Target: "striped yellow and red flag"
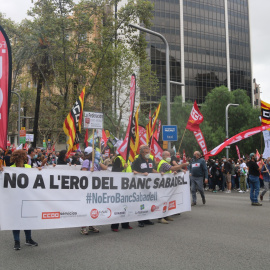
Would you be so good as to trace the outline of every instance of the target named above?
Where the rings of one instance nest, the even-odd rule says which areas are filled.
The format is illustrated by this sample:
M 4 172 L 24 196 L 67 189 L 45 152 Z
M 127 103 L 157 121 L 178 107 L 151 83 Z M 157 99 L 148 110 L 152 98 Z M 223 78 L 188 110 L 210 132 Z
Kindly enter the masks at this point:
M 145 128 L 146 132 L 146 141 L 148 145 L 151 136 L 150 135 L 152 127 L 152 123 L 151 110 L 149 112 L 149 121 Z
M 68 146 L 68 150 L 66 156 L 69 157 L 70 153 L 70 152 L 75 151 L 79 148 L 79 135 L 81 131 L 81 126 L 83 115 L 83 111 L 85 92 L 85 87 L 84 87 L 78 99 L 77 99 L 70 112 L 67 116 L 64 122 L 63 127 L 65 133 L 68 137 L 68 141 L 67 142 Z
M 149 115 L 149 122 L 146 127 L 146 143 L 149 144 L 150 140 L 153 135 L 155 127 L 158 117 L 161 105 L 161 102 L 156 109 L 153 115 L 152 116 L 151 118 Z
M 270 104 L 263 101 L 261 101 L 261 125 L 264 126 L 270 124 Z

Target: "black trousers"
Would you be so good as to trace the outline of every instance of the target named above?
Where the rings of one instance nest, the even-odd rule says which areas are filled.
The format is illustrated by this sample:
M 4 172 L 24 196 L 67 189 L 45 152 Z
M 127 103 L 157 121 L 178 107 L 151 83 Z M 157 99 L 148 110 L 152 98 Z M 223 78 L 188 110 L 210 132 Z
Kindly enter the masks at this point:
M 113 224 L 111 225 L 111 229 L 118 229 L 119 227 L 119 223 L 115 224 Z M 125 222 L 127 223 L 121 223 L 122 228 L 128 228 L 129 226 L 129 222 Z

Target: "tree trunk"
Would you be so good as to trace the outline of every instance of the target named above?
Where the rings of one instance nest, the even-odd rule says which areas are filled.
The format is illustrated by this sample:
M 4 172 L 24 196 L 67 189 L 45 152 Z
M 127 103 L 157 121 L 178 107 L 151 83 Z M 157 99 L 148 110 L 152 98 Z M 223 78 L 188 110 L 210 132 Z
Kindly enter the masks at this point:
M 32 145 L 33 147 L 37 147 L 36 146 L 38 139 L 38 123 L 39 117 L 40 105 L 40 101 L 42 86 L 42 76 L 40 75 L 38 79 L 37 88 L 36 105 L 35 110 L 34 127 L 33 126 L 34 141 Z

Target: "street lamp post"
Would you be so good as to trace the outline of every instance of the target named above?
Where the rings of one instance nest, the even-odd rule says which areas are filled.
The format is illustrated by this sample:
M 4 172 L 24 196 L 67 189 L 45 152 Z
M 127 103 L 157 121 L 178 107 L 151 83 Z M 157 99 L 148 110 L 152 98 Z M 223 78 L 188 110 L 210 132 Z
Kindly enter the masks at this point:
M 167 125 L 171 125 L 171 119 L 170 100 L 170 83 L 178 84 L 182 86 L 183 86 L 183 84 L 176 82 L 170 81 L 170 71 L 169 52 L 169 45 L 165 37 L 159 33 L 140 26 L 132 24 L 129 24 L 129 26 L 137 29 L 142 31 L 156 36 L 162 39 L 166 47 L 166 87 L 167 105 Z M 169 140 L 168 145 L 169 150 L 171 147 L 171 143 Z
M 228 132 L 228 110 L 230 106 L 235 106 L 235 107 L 239 106 L 239 104 L 235 104 L 229 103 L 226 107 L 225 115 L 226 125 L 226 139 L 230 138 L 229 137 Z M 227 145 L 226 150 L 226 157 L 228 160 L 229 154 L 229 148 Z
M 17 145 L 19 145 L 20 139 L 20 122 L 21 116 L 20 118 L 21 103 L 21 99 L 20 95 L 16 92 L 15 91 L 11 91 L 11 93 L 17 95 L 18 99 L 18 132 Z

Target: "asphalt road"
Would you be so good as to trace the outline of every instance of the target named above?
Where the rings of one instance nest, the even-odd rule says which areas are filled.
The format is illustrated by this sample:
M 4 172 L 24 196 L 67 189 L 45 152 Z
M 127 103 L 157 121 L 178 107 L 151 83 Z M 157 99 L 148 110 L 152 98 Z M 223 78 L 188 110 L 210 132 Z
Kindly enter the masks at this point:
M 202 205 L 201 199 L 198 199 L 197 205 L 190 211 L 174 217 L 174 221 L 167 225 L 155 222 L 155 225 L 139 228 L 136 222 L 132 222 L 133 230 L 120 230 L 116 233 L 111 231 L 109 225 L 99 226 L 100 234 L 80 235 L 79 228 L 32 231 L 33 239 L 39 243 L 39 247 L 30 247 L 22 245 L 22 249 L 18 251 L 13 251 L 13 240 L 11 231 L 0 231 L 0 270 L 25 270 L 40 270 L 47 269 L 51 270 L 62 269 L 148 269 L 185 269 L 232 269 L 270 269 L 270 221 L 270 204 L 267 193 L 262 207 L 251 206 L 249 199 L 249 194 L 240 194 L 235 192 L 231 194 L 220 193 L 214 194 L 206 192 L 206 205 Z M 24 233 L 21 231 L 21 242 L 24 243 Z

